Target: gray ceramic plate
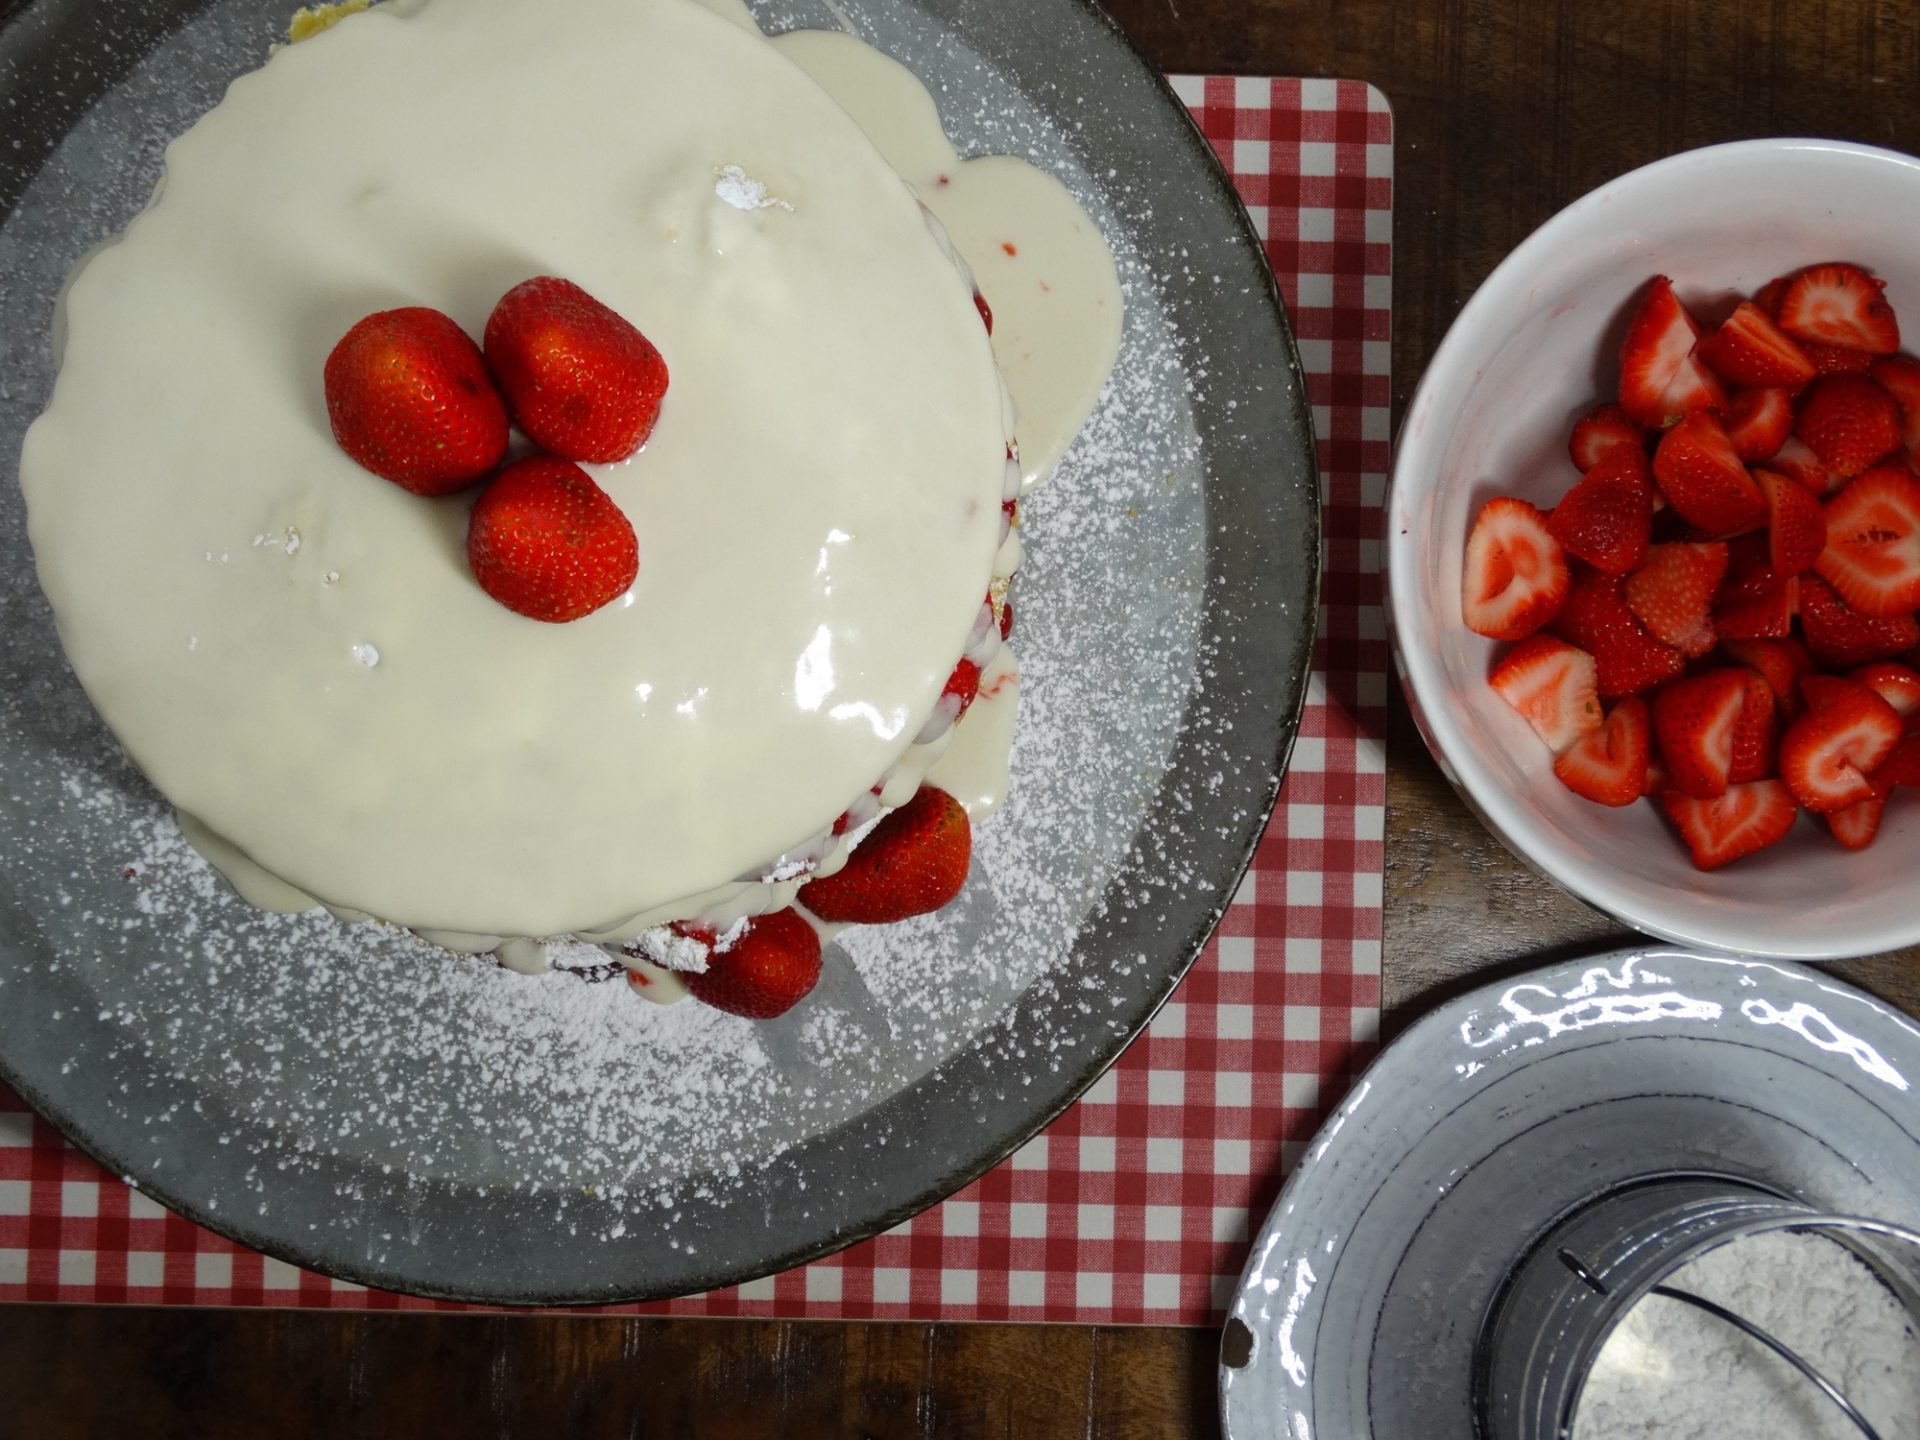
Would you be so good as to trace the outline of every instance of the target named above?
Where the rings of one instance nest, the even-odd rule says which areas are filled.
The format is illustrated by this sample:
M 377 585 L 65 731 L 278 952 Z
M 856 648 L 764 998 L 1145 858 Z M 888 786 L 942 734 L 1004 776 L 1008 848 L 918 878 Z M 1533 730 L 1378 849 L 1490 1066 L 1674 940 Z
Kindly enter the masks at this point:
M 1381 1055 L 1311 1145 L 1262 1228 L 1230 1311 L 1219 1380 L 1223 1423 L 1230 1440 L 1294 1440 L 1302 1435 L 1470 1440 L 1474 1350 L 1482 1317 L 1504 1279 L 1537 1237 L 1587 1198 L 1659 1172 L 1710 1172 L 1747 1180 L 1824 1211 L 1871 1216 L 1912 1227 L 1920 1216 L 1920 1026 L 1863 993 L 1795 965 L 1648 947 L 1570 963 L 1478 990 L 1425 1016 Z
M 30 570 L 14 473 L 20 436 L 51 384 L 46 320 L 72 261 L 134 214 L 158 173 L 161 147 L 264 55 L 291 0 L 125 5 L 35 0 L 0 27 L 0 189 L 0 854 L 0 1073 L 109 1168 L 236 1240 L 342 1277 L 438 1296 L 516 1303 L 602 1302 L 682 1293 L 760 1275 L 839 1248 L 929 1205 L 1008 1153 L 1095 1079 L 1164 1000 L 1221 914 L 1268 814 L 1299 717 L 1314 625 L 1319 532 L 1310 421 L 1291 335 L 1243 210 L 1178 103 L 1100 12 L 1077 0 L 1010 6 L 951 0 L 851 5 L 853 27 L 931 80 L 962 149 L 1027 154 L 1071 183 L 1114 244 L 1128 290 L 1129 319 L 1115 383 L 1069 464 L 1032 505 L 1018 647 L 1028 671 L 1011 804 L 982 834 L 969 891 L 935 921 L 856 935 L 805 1007 L 759 1030 L 692 1006 L 660 1011 L 565 976 L 529 981 L 320 917 L 264 918 L 230 898 L 180 845 L 164 807 L 121 758 L 67 672 Z M 805 7 L 768 16 L 776 28 L 830 21 Z

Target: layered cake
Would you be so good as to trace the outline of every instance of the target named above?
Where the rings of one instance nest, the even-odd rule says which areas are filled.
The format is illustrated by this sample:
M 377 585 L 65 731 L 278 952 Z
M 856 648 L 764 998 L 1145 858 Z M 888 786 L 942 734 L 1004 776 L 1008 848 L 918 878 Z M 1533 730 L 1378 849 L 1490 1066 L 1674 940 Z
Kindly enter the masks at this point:
M 944 764 L 989 769 L 1011 721 L 1008 583 L 1020 561 L 1016 501 L 1082 422 L 1118 346 L 1119 293 L 1100 237 L 1059 184 L 1016 161 L 958 161 L 913 78 L 847 37 L 763 38 L 736 5 L 678 0 L 573 0 L 564 18 L 516 0 L 431 0 L 370 8 L 279 52 L 172 146 L 155 203 L 76 275 L 62 304 L 59 381 L 21 456 L 35 557 L 74 671 L 131 757 L 177 808 L 189 837 L 256 903 L 384 919 L 451 947 L 539 964 L 544 936 L 604 942 L 643 978 L 692 969 L 832 874 Z M 357 322 L 404 307 L 433 307 L 478 342 L 502 297 L 534 277 L 561 277 L 658 347 L 665 393 L 638 454 L 580 466 L 638 543 L 632 580 L 579 618 L 548 624 L 495 598 L 471 538 L 498 480 L 427 496 L 377 475 L 345 445 L 322 371 Z M 977 807 L 993 802 L 993 780 L 960 777 L 948 788 Z M 507 461 L 535 449 L 519 411 Z M 1021 284 L 994 287 L 1026 246 Z

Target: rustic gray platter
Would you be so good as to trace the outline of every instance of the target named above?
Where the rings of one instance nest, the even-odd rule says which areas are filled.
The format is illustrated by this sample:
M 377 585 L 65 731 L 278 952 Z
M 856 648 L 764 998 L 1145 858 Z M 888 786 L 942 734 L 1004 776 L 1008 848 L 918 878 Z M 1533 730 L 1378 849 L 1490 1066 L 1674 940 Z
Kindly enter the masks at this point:
M 161 0 L 135 5 L 35 0 L 0 9 L 0 279 L 0 1075 L 111 1171 L 232 1239 L 340 1278 L 437 1297 L 511 1304 L 605 1303 L 694 1292 L 771 1273 L 881 1231 L 948 1194 L 1015 1149 L 1102 1073 L 1173 989 L 1233 894 L 1275 797 L 1304 699 L 1315 621 L 1320 539 L 1314 450 L 1304 385 L 1286 317 L 1243 209 L 1178 101 L 1102 13 L 1083 0 L 922 0 L 838 6 L 854 29 L 927 79 L 963 152 L 1026 154 L 1072 186 L 1113 244 L 1126 288 L 1128 323 L 1114 383 L 1076 453 L 1031 504 L 1017 646 L 1027 671 L 1011 805 L 983 830 L 968 892 L 936 920 L 863 933 L 829 956 L 827 979 L 800 1010 L 751 1034 L 613 1008 L 625 988 L 513 976 L 321 915 L 267 918 L 232 898 L 179 843 L 166 807 L 120 755 L 67 669 L 32 572 L 16 478 L 20 438 L 52 384 L 48 323 L 63 276 L 138 211 L 159 173 L 163 146 L 268 54 L 289 0 Z M 762 14 L 772 29 L 834 21 L 805 3 Z

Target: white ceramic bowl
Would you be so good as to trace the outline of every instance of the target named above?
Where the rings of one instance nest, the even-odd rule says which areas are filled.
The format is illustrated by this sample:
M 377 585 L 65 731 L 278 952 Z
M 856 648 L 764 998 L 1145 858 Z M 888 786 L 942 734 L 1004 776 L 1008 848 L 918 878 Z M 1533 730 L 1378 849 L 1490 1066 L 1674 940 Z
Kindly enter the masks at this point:
M 1504 492 L 1548 508 L 1578 478 L 1566 451 L 1573 420 L 1616 388 L 1618 349 L 1634 302 L 1652 274 L 1670 275 L 1682 299 L 1709 324 L 1773 276 L 1823 259 L 1856 261 L 1883 278 L 1912 350 L 1920 342 L 1920 159 L 1840 142 L 1779 139 L 1735 143 L 1683 153 L 1622 176 L 1573 203 L 1534 233 L 1495 270 L 1457 318 L 1420 383 L 1400 431 L 1387 510 L 1390 608 L 1401 675 L 1418 724 L 1448 777 L 1508 848 L 1586 901 L 1639 930 L 1681 942 L 1777 958 L 1818 959 L 1865 955 L 1920 942 L 1920 796 L 1896 795 L 1874 846 L 1855 854 L 1830 841 L 1822 821 L 1803 815 L 1781 845 L 1711 874 L 1699 873 L 1653 803 L 1612 811 L 1572 795 L 1553 776 L 1548 750 L 1485 683 L 1498 646 L 1466 629 L 1461 617 L 1462 550 L 1472 519 L 1486 499 Z

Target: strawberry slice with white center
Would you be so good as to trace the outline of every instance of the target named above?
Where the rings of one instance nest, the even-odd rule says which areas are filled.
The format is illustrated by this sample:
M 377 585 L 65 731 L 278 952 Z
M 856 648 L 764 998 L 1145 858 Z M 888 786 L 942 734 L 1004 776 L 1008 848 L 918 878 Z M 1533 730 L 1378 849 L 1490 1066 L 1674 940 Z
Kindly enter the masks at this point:
M 1526 502 L 1509 497 L 1496 497 L 1483 507 L 1468 537 L 1463 574 L 1463 617 L 1473 632 L 1499 640 L 1521 640 L 1554 619 L 1569 592 L 1571 579 L 1566 556 L 1542 512 Z
M 1569 451 L 1575 465 L 1584 476 L 1616 449 L 1626 448 L 1644 454 L 1645 432 L 1617 405 L 1609 403 L 1600 405 L 1576 422 L 1570 437 Z
M 1723 542 L 1670 542 L 1652 546 L 1641 566 L 1622 583 L 1622 594 L 1628 607 L 1654 637 L 1692 659 L 1712 649 L 1717 637 L 1709 619 L 1710 606 L 1728 566 L 1728 546 Z
M 1877 361 L 1871 369 L 1872 376 L 1895 400 L 1902 417 L 1902 442 L 1910 463 L 1920 469 L 1920 361 L 1908 355 L 1897 355 Z
M 1495 667 L 1488 682 L 1514 710 L 1523 716 L 1556 756 L 1603 723 L 1593 656 L 1551 636 L 1532 636 L 1517 645 Z
M 1857 477 L 1825 505 L 1826 542 L 1814 566 L 1853 611 L 1880 619 L 1908 613 L 1920 606 L 1920 484 L 1902 468 L 1879 466 Z
M 1913 734 L 1920 730 L 1920 673 L 1903 664 L 1890 661 L 1880 661 L 1863 666 L 1853 671 L 1847 678 L 1857 683 L 1867 685 L 1889 703 L 1902 720 L 1906 733 Z
M 1797 340 L 1875 355 L 1890 354 L 1899 349 L 1898 319 L 1884 297 L 1885 284 L 1851 264 L 1833 263 L 1811 266 L 1795 275 L 1781 295 L 1777 317 L 1779 327 Z
M 1820 662 L 1837 667 L 1849 667 L 1906 653 L 1920 643 L 1920 625 L 1910 613 L 1881 618 L 1869 617 L 1851 608 L 1820 576 L 1809 574 L 1799 578 L 1798 612 L 1809 651 Z
M 1868 847 L 1876 837 L 1892 786 L 1876 776 L 1869 779 L 1873 793 L 1860 801 L 1827 814 L 1825 818 L 1834 839 L 1847 849 L 1860 850 Z
M 1619 403 L 1629 417 L 1643 426 L 1660 427 L 1689 412 L 1724 406 L 1727 394 L 1717 378 L 1692 357 L 1699 335 L 1698 325 L 1678 299 L 1666 276 L 1655 276 L 1631 323 L 1622 349 Z
M 1761 307 L 1752 302 L 1742 302 L 1716 332 L 1701 340 L 1696 355 L 1723 380 L 1741 387 L 1782 387 L 1789 390 L 1797 389 L 1814 378 L 1815 368 L 1797 343 L 1782 331 Z
M 1651 743 L 1650 715 L 1646 703 L 1638 697 L 1629 697 L 1619 702 L 1600 727 L 1579 739 L 1555 760 L 1555 774 L 1571 791 L 1600 804 L 1617 807 L 1631 804 L 1645 794 Z
M 1721 796 L 1709 800 L 1690 797 L 1670 788 L 1661 794 L 1661 803 L 1687 845 L 1697 868 L 1708 872 L 1778 843 L 1791 829 L 1798 813 L 1791 791 L 1779 780 L 1764 780 L 1729 787 Z
M 1729 783 L 1734 754 L 1735 732 L 1746 704 L 1748 671 L 1729 667 L 1669 682 L 1654 694 L 1651 710 L 1654 732 L 1674 790 L 1700 799 L 1722 795 Z
M 1690 524 L 1709 535 L 1735 535 L 1763 524 L 1766 517 L 1766 501 L 1733 447 L 1720 423 L 1710 414 L 1695 411 L 1678 422 L 1662 438 L 1653 459 L 1653 472 L 1673 509 Z
M 1783 577 L 1800 574 L 1813 565 L 1827 543 L 1827 522 L 1820 503 L 1808 492 L 1790 479 L 1767 470 L 1759 470 L 1753 475 L 1766 499 L 1768 507 L 1769 562 L 1774 575 Z
M 1793 424 L 1792 398 L 1785 388 L 1760 388 L 1741 391 L 1731 399 L 1723 418 L 1723 425 L 1729 441 L 1739 458 L 1749 463 L 1770 460 L 1789 439 Z
M 1902 738 L 1901 720 L 1890 705 L 1868 686 L 1832 677 L 1808 676 L 1801 686 L 1810 710 L 1789 725 L 1781 740 L 1779 760 L 1781 777 L 1804 808 L 1825 815 L 1871 797 L 1875 790 L 1867 777 L 1885 761 Z

